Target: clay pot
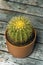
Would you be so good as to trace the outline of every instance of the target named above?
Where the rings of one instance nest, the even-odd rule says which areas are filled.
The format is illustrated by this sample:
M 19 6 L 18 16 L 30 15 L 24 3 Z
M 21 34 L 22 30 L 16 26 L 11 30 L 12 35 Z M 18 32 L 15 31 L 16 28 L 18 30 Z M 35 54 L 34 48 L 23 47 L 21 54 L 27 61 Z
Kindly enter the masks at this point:
M 15 46 L 11 44 L 7 38 L 6 34 L 7 32 L 8 31 L 5 32 L 6 42 L 8 50 L 14 57 L 21 58 L 25 57 L 31 54 L 32 51 L 35 43 L 36 37 L 36 31 L 34 29 L 34 33 L 35 35 L 32 42 L 24 46 L 20 46 L 19 48 L 19 46 Z

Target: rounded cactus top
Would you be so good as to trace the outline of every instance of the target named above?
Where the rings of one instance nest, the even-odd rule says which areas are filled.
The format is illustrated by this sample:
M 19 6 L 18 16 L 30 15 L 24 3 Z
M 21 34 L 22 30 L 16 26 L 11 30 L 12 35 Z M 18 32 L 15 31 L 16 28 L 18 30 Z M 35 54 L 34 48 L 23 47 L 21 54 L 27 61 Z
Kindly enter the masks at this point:
M 33 29 L 33 28 L 30 22 L 30 20 L 27 20 L 25 17 L 21 16 L 18 16 L 14 17 L 10 20 L 8 26 L 7 24 L 8 34 L 10 37 L 15 43 L 16 44 L 21 43 L 22 45 L 23 42 L 27 42 L 28 38 L 29 40 L 32 35 Z

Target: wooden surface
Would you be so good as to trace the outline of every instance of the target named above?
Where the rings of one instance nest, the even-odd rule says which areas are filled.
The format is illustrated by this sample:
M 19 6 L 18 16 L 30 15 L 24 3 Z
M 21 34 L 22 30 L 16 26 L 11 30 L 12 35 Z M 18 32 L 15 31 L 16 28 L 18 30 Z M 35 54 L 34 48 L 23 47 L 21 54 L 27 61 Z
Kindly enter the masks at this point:
M 7 1 L 3 0 L 0 0 L 0 62 L 4 62 L 2 61 L 7 62 L 10 64 L 12 61 L 12 65 L 16 65 L 17 64 L 18 65 L 43 65 L 43 0 L 5 0 Z M 19 15 L 22 15 L 28 18 L 30 18 L 31 21 L 33 26 L 36 30 L 37 34 L 37 38 L 35 47 L 32 54 L 29 56 L 25 58 L 21 58 L 23 59 L 20 58 L 20 59 L 16 58 L 11 55 L 10 54 L 7 49 L 6 42 L 4 34 L 5 34 L 6 26 L 8 23 L 8 21 L 12 18 L 10 17 L 17 16 Z M 15 64 L 14 64 L 14 63 L 15 63 Z

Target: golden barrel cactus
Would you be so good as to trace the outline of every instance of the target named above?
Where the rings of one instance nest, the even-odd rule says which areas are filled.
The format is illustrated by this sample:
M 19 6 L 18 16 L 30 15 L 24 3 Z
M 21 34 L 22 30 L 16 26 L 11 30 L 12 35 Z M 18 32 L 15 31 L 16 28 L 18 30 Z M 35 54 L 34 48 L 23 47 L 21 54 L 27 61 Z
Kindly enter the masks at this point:
M 12 44 L 20 46 L 21 45 L 25 45 L 27 41 L 29 41 L 31 39 L 33 32 L 33 28 L 31 24 L 30 20 L 29 20 L 22 16 L 15 16 L 17 17 L 13 17 L 9 22 L 7 26 L 7 31 L 8 29 L 7 34 L 9 37 L 7 37 L 11 39 L 9 40 L 12 40 Z

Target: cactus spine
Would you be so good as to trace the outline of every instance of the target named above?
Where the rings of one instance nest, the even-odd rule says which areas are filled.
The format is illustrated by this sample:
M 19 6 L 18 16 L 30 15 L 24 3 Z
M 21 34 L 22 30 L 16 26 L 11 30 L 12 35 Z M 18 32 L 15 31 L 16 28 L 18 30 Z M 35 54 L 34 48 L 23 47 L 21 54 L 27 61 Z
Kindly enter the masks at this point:
M 33 28 L 30 22 L 30 20 L 27 20 L 25 17 L 21 16 L 15 16 L 17 17 L 13 17 L 9 22 L 7 26 L 8 33 L 7 31 L 7 33 L 12 40 L 13 42 L 14 40 L 14 45 L 25 45 L 25 44 L 27 41 L 28 40 L 31 38 L 33 32 Z

